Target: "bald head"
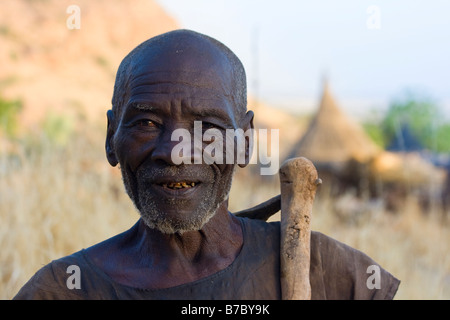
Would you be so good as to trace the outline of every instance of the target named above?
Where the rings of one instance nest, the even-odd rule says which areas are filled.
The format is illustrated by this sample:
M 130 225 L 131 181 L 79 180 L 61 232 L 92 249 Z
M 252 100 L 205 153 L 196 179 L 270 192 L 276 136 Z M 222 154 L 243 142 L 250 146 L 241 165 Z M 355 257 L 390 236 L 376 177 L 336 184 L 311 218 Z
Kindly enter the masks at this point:
M 164 73 L 176 71 L 179 75 L 178 81 L 206 89 L 210 87 L 221 87 L 212 89 L 219 89 L 231 100 L 238 120 L 245 115 L 247 102 L 246 81 L 245 71 L 243 65 L 233 52 L 220 42 L 208 36 L 190 30 L 176 30 L 152 38 L 142 43 L 128 54 L 122 61 L 117 73 L 112 102 L 115 119 L 119 120 L 123 107 L 128 101 L 137 80 L 142 81 L 143 77 L 148 77 L 145 81 L 149 83 L 158 77 L 158 81 L 164 78 Z M 222 81 L 214 81 L 218 78 Z

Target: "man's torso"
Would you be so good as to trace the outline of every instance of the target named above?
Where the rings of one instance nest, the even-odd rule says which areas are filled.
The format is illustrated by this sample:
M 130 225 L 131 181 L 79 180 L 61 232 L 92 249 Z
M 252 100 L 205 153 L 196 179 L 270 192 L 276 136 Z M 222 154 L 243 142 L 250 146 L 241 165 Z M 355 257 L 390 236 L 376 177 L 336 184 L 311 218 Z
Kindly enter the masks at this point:
M 127 286 L 116 282 L 92 262 L 86 254 L 86 250 L 82 250 L 71 255 L 54 261 L 37 272 L 15 297 L 15 299 L 213 299 L 254 299 L 281 299 L 281 294 L 279 268 L 280 222 L 267 223 L 262 221 L 240 218 L 243 226 L 244 242 L 241 251 L 233 263 L 226 268 L 212 275 L 193 282 L 169 288 L 152 290 Z M 317 232 L 311 232 L 311 255 L 310 278 L 313 299 L 392 299 L 398 289 L 399 281 L 367 256 L 359 251 Z M 373 277 L 374 268 L 370 266 L 375 266 L 375 272 L 379 272 L 378 277 Z M 75 281 L 79 281 L 79 288 L 73 285 Z M 79 267 L 75 272 L 69 266 Z M 377 286 L 373 285 L 372 281 L 378 281 Z

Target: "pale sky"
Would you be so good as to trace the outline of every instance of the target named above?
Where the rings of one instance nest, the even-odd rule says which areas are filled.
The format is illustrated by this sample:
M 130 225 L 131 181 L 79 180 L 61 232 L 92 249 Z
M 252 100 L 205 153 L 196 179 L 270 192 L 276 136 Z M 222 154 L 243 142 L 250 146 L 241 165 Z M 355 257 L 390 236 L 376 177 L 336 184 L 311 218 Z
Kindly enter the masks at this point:
M 327 75 L 332 91 L 342 108 L 358 115 L 365 115 L 369 109 L 376 108 L 383 110 L 391 100 L 409 88 L 424 92 L 438 101 L 450 116 L 450 0 L 320 0 L 316 1 L 292 0 L 157 0 L 166 10 L 176 18 L 183 28 L 191 29 L 214 37 L 232 49 L 243 62 L 247 72 L 249 92 L 273 104 L 305 111 L 316 108 L 321 91 L 322 76 Z

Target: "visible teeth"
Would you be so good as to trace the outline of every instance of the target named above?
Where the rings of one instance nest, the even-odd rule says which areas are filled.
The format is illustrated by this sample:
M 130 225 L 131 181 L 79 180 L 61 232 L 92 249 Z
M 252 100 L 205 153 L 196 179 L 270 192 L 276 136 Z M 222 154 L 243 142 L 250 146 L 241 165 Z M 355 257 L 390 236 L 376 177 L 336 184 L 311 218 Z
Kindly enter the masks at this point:
M 195 182 L 188 183 L 184 181 L 183 182 L 179 182 L 167 183 L 169 184 L 163 183 L 162 185 L 163 187 L 175 189 L 188 188 L 194 187 L 196 185 Z

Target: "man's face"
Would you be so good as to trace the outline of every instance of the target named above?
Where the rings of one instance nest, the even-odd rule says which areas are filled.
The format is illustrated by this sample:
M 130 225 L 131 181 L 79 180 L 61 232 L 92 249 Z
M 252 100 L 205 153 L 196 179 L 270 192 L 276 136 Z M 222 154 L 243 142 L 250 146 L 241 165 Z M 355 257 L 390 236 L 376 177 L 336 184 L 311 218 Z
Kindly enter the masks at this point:
M 231 96 L 231 76 L 227 59 L 216 51 L 209 48 L 200 48 L 203 56 L 190 52 L 185 53 L 164 49 L 151 59 L 143 59 L 133 73 L 130 83 L 129 99 L 123 109 L 119 122 L 116 132 L 111 138 L 121 169 L 126 189 L 147 225 L 164 233 L 171 233 L 198 230 L 214 215 L 218 207 L 227 199 L 235 167 L 235 164 L 187 164 L 175 165 L 172 158 L 172 148 L 180 142 L 171 140 L 172 132 L 177 129 L 189 130 L 194 141 L 194 121 L 201 121 L 203 131 L 212 128 L 218 129 L 225 138 L 225 129 L 235 129 L 239 126 Z

